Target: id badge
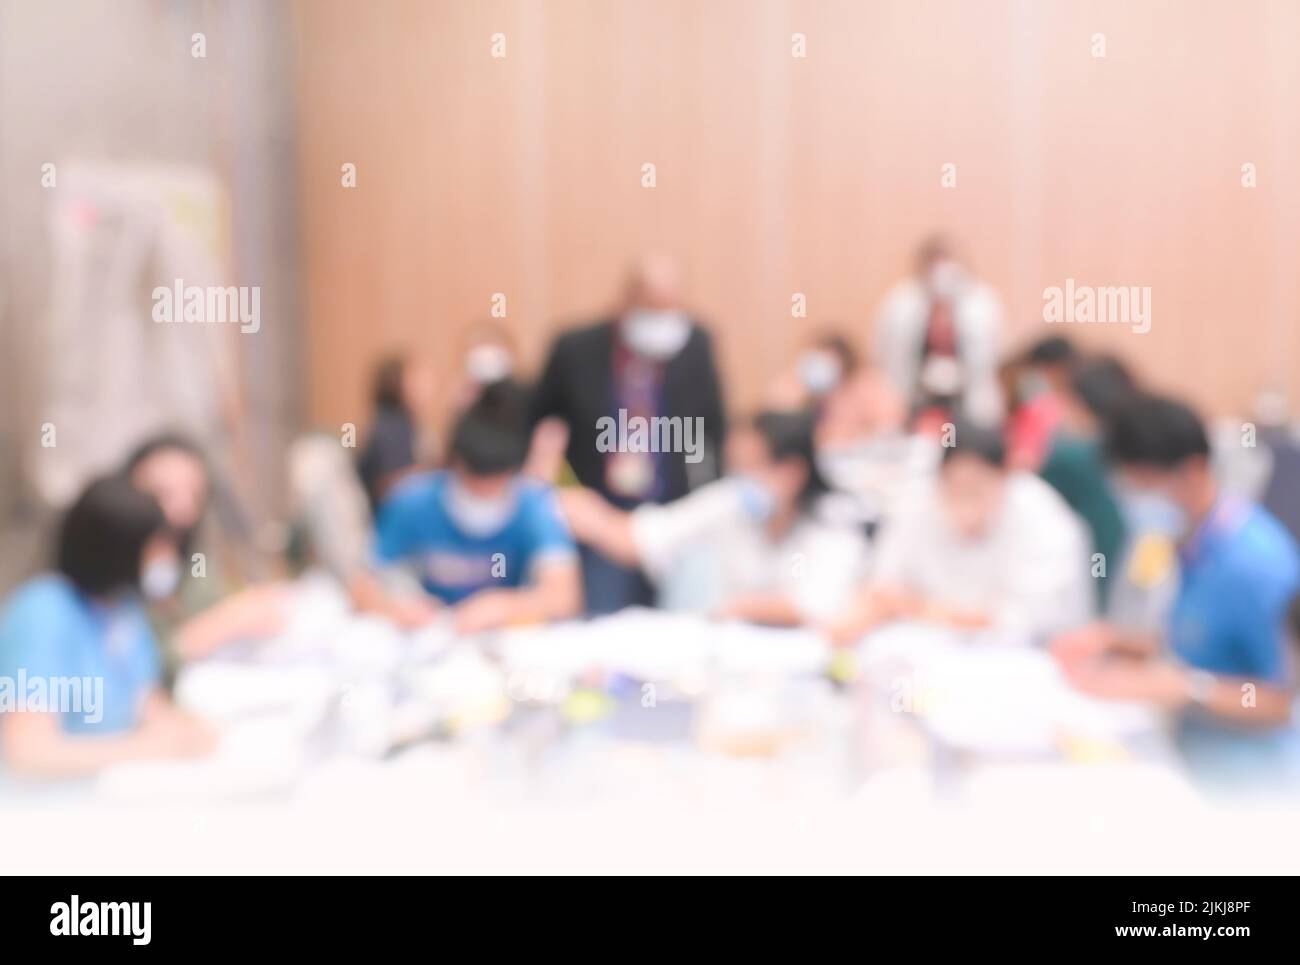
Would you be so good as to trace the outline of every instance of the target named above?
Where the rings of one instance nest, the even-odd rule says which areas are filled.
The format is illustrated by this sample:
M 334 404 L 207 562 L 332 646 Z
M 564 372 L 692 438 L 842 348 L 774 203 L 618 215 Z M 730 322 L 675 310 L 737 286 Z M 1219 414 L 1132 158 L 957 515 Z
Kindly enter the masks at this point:
M 611 493 L 624 498 L 637 499 L 646 497 L 650 492 L 654 483 L 655 475 L 653 460 L 649 453 L 641 452 L 615 452 L 608 455 L 606 463 L 606 483 Z

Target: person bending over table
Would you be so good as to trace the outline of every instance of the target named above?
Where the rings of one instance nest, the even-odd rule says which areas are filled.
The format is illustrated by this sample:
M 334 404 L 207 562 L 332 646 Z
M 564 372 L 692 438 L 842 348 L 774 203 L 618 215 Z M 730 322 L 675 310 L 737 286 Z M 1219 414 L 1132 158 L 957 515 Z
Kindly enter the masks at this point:
M 5 764 L 15 774 L 38 777 L 86 776 L 110 765 L 130 761 L 199 755 L 211 749 L 215 737 L 201 722 L 175 707 L 161 691 L 161 656 L 142 603 L 171 594 L 180 571 L 175 539 L 157 502 L 119 475 L 92 482 L 64 515 L 59 529 L 55 572 L 38 575 L 17 589 L 0 612 L 0 680 L 14 688 L 0 721 L 0 746 Z
M 1146 394 L 1135 396 L 1112 412 L 1106 434 L 1106 453 L 1121 478 L 1120 498 L 1135 526 L 1160 527 L 1178 543 L 1179 588 L 1161 640 L 1139 635 L 1108 623 L 1095 623 L 1058 638 L 1052 648 L 1068 678 L 1081 690 L 1100 697 L 1153 702 L 1179 714 L 1176 740 L 1194 771 L 1212 779 L 1248 759 L 1263 764 L 1271 748 L 1283 749 L 1290 715 L 1289 670 L 1283 623 L 1287 604 L 1300 586 L 1300 549 L 1282 524 L 1260 507 L 1223 493 L 1213 475 L 1207 434 L 1198 414 L 1177 401 Z
M 223 564 L 220 543 L 214 539 L 208 518 L 213 497 L 213 470 L 199 445 L 184 435 L 165 433 L 147 439 L 128 456 L 122 471 L 134 486 L 153 497 L 162 509 L 167 524 L 176 537 L 181 562 L 180 581 L 174 593 L 149 603 L 149 616 L 173 671 L 182 661 L 202 658 L 227 644 L 271 637 L 287 623 L 290 593 L 286 584 L 278 581 L 247 583 Z M 202 557 L 203 568 L 196 573 L 195 562 Z
M 360 609 L 381 613 L 406 628 L 423 625 L 451 606 L 458 631 L 472 633 L 510 625 L 558 620 L 577 615 L 581 609 L 581 583 L 575 546 L 549 486 L 520 474 L 529 446 L 525 418 L 514 394 L 488 391 L 461 417 L 452 435 L 448 469 L 416 475 L 400 483 L 380 508 L 376 528 L 375 567 L 356 574 L 350 582 L 353 599 Z M 391 593 L 374 569 L 400 563 L 414 564 L 425 594 L 414 596 Z
M 966 630 L 988 630 L 1009 641 L 1044 642 L 1057 632 L 1085 623 L 1090 611 L 1089 558 L 1083 526 L 1056 492 L 1035 475 L 1007 470 L 1004 442 L 998 431 L 968 424 L 952 426 L 951 445 L 945 446 L 937 478 L 922 483 L 883 527 L 869 584 L 861 597 L 827 629 L 836 642 L 852 643 L 877 625 L 896 620 L 924 621 Z
M 578 539 L 621 565 L 642 567 L 674 608 L 701 610 L 720 617 L 774 625 L 798 625 L 824 619 L 844 605 L 862 570 L 866 542 L 855 526 L 834 524 L 821 515 L 823 497 L 828 490 L 814 459 L 815 416 L 804 412 L 761 412 L 734 430 L 727 442 L 727 475 L 667 505 L 646 504 L 628 512 L 617 508 L 591 490 L 562 490 L 561 503 Z

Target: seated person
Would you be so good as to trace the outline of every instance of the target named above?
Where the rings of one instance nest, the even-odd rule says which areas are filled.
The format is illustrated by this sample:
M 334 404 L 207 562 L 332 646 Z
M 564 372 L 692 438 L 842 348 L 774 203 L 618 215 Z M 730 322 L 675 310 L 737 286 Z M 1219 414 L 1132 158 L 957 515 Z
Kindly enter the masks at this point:
M 578 539 L 620 564 L 641 567 L 663 591 L 668 580 L 679 575 L 692 582 L 685 608 L 700 609 L 721 617 L 778 625 L 795 625 L 824 619 L 844 605 L 861 570 L 865 545 L 855 528 L 834 525 L 818 517 L 818 505 L 827 488 L 813 457 L 814 417 L 808 413 L 762 412 L 734 430 L 727 442 L 727 477 L 708 483 L 671 504 L 647 504 L 630 511 L 622 511 L 591 490 L 563 490 L 561 501 Z
M 1206 778 L 1273 743 L 1290 718 L 1289 668 L 1282 624 L 1286 607 L 1300 586 L 1300 550 L 1284 527 L 1262 508 L 1223 494 L 1211 470 L 1208 438 L 1201 419 L 1184 404 L 1157 396 L 1137 395 L 1115 410 L 1107 428 L 1107 454 L 1123 480 L 1122 500 L 1142 506 L 1141 515 L 1163 518 L 1177 541 L 1181 581 L 1161 639 L 1140 635 L 1100 622 L 1058 638 L 1052 649 L 1076 687 L 1096 696 L 1153 703 L 1178 713 L 1177 741 L 1189 763 Z
M 504 382 L 513 384 L 518 390 L 526 390 L 524 383 L 520 381 L 516 350 L 509 332 L 494 320 L 485 320 L 470 326 L 464 336 L 460 372 L 449 382 L 446 406 L 455 416 L 459 416 L 477 401 L 485 388 Z
M 435 617 L 442 606 L 454 607 L 455 624 L 461 632 L 472 633 L 515 624 L 563 619 L 581 611 L 581 585 L 575 546 L 548 486 L 520 475 L 529 443 L 523 413 L 511 397 L 499 399 L 490 391 L 461 416 L 452 436 L 448 469 L 413 476 L 397 487 L 381 508 L 377 522 L 375 561 L 379 566 L 405 562 L 413 564 L 427 596 L 413 597 L 392 594 L 373 571 L 358 572 L 350 583 L 358 607 L 386 615 L 405 627 L 419 626 Z
M 121 762 L 202 754 L 213 746 L 213 735 L 205 726 L 170 703 L 160 688 L 161 662 L 142 602 L 169 596 L 179 580 L 176 542 L 156 501 L 120 477 L 108 477 L 90 484 L 63 517 L 58 538 L 56 572 L 37 576 L 16 590 L 0 614 L 0 678 L 15 687 L 13 712 L 0 715 L 0 746 L 5 764 L 13 773 L 45 777 L 80 777 Z
M 813 341 L 799 356 L 795 369 L 777 380 L 768 393 L 772 407 L 777 410 L 814 409 L 817 414 L 816 442 L 819 451 L 841 448 L 902 427 L 905 421 L 906 411 L 902 399 L 881 372 L 862 362 L 858 354 L 842 335 L 830 332 Z
M 384 359 L 376 369 L 373 388 L 374 415 L 366 441 L 358 457 L 357 471 L 374 512 L 393 486 L 405 476 L 432 465 L 431 444 L 424 423 L 433 393 L 432 377 L 428 365 L 421 360 L 398 354 Z
M 230 578 L 217 554 L 202 542 L 212 490 L 211 468 L 196 443 L 181 435 L 162 434 L 145 441 L 129 456 L 123 471 L 132 484 L 155 499 L 163 511 L 168 526 L 176 537 L 181 561 L 180 584 L 176 593 L 150 604 L 149 613 L 170 657 L 183 660 L 199 658 L 228 643 L 269 636 L 282 628 L 287 617 L 288 590 L 281 582 L 241 587 Z
M 1126 368 L 1112 356 L 1080 359 L 1073 367 L 1068 387 L 1061 393 L 1062 419 L 1048 446 L 1046 457 L 1039 469 L 1039 475 L 1058 492 L 1086 524 L 1090 532 L 1093 552 L 1099 554 L 1106 564 L 1102 572 L 1094 573 L 1097 608 L 1103 613 L 1108 602 L 1111 572 L 1119 573 L 1126 543 L 1126 523 L 1109 478 L 1102 450 L 1101 429 L 1110 413 L 1136 390 Z
M 883 528 L 868 587 L 862 598 L 829 629 L 834 640 L 851 643 L 874 626 L 891 620 L 921 620 L 967 630 L 991 630 L 1008 639 L 1036 642 L 1084 622 L 1090 609 L 1087 541 L 1081 524 L 1058 495 L 1036 476 L 1007 470 L 1003 440 L 998 432 L 973 425 L 957 425 L 953 445 L 944 448 L 937 478 L 921 485 Z
M 1059 335 L 1039 340 L 1004 365 L 999 373 L 1009 402 L 1006 432 L 1009 465 L 1014 469 L 1038 471 L 1063 416 L 1063 397 L 1068 389 L 1072 369 L 1079 356 L 1071 342 Z

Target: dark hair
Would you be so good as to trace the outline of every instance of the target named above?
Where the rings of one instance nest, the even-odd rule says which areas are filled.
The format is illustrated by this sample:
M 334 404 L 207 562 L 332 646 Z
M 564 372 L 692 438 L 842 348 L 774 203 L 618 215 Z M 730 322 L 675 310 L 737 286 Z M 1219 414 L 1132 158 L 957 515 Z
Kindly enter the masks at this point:
M 1071 375 L 1071 386 L 1074 393 L 1091 414 L 1102 421 L 1106 420 L 1115 409 L 1137 391 L 1135 382 L 1127 367 L 1114 356 L 1106 355 L 1080 359 L 1074 366 Z
M 975 457 L 992 468 L 1003 469 L 1006 465 L 1006 448 L 1004 439 L 1000 432 L 977 424 L 961 422 L 954 425 L 953 438 L 953 445 L 943 447 L 941 466 L 945 466 L 955 457 L 965 455 Z
M 1172 469 L 1195 457 L 1208 457 L 1210 450 L 1206 429 L 1200 418 L 1191 408 L 1175 400 L 1151 394 L 1135 393 L 1115 406 L 1107 419 L 1105 451 L 1109 460 L 1116 464 Z
M 1063 336 L 1052 336 L 1041 339 L 1029 346 L 1024 353 L 1024 361 L 1031 365 L 1055 365 L 1068 364 L 1078 357 L 1078 353 L 1073 344 Z
M 941 233 L 936 232 L 925 237 L 918 246 L 916 253 L 916 263 L 919 268 L 924 269 L 937 260 L 955 257 L 954 247 L 950 239 Z
M 478 409 L 492 418 L 505 422 L 516 422 L 522 425 L 527 422 L 532 395 L 531 390 L 524 384 L 511 376 L 506 376 L 493 382 L 483 384 L 469 407 Z
M 800 506 L 806 510 L 810 509 L 817 499 L 832 489 L 818 466 L 815 450 L 816 415 L 806 411 L 781 411 L 765 410 L 754 415 L 749 423 L 763 439 L 772 459 L 778 462 L 793 458 L 802 459 L 807 469 L 807 476 L 799 497 Z
M 58 532 L 56 568 L 82 592 L 94 598 L 139 586 L 142 550 L 152 537 L 167 530 L 161 508 L 153 497 L 133 486 L 124 475 L 101 477 L 90 483 L 63 516 Z
M 401 355 L 392 355 L 381 360 L 374 372 L 372 387 L 372 402 L 379 409 L 406 409 L 406 403 L 404 395 L 403 381 L 406 364 L 405 358 Z
M 164 432 L 148 438 L 131 453 L 123 467 L 123 474 L 129 479 L 141 465 L 156 454 L 169 451 L 181 452 L 191 457 L 201 465 L 210 485 L 215 486 L 212 470 L 203 451 L 192 438 L 176 432 Z M 196 544 L 198 524 L 184 530 L 173 530 L 180 555 L 184 558 L 189 558 Z
M 839 359 L 842 375 L 847 376 L 852 374 L 858 369 L 861 360 L 859 354 L 846 337 L 837 332 L 829 332 L 824 334 L 814 343 L 816 347 L 833 353 Z
M 528 392 L 522 387 L 508 379 L 484 387 L 477 400 L 462 414 L 453 431 L 450 446 L 450 456 L 473 475 L 494 475 L 518 470 L 526 460 L 528 448 L 527 414 Z
M 154 435 L 138 445 L 129 455 L 124 465 L 124 472 L 130 476 L 138 467 L 154 455 L 166 451 L 178 451 L 190 456 L 203 465 L 206 473 L 208 469 L 206 456 L 198 444 L 191 438 L 180 433 L 168 431 Z

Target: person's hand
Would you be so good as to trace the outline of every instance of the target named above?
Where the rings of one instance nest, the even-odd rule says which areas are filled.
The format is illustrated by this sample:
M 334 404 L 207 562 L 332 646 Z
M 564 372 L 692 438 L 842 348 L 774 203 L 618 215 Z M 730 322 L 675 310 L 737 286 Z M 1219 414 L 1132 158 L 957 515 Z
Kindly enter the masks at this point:
M 841 614 L 819 627 L 820 632 L 829 639 L 835 647 L 842 647 L 853 645 L 867 633 L 887 619 L 881 610 L 879 596 L 873 592 L 861 596 L 856 600 Z
M 1070 661 L 1062 664 L 1063 675 L 1077 690 L 1102 699 L 1148 702 L 1170 710 L 1184 706 L 1190 698 L 1190 687 L 1187 673 L 1175 664 L 1161 660 L 1097 659 Z
M 1060 635 L 1049 644 L 1049 651 L 1060 664 L 1067 666 L 1092 661 L 1115 649 L 1118 643 L 1119 635 L 1113 625 L 1102 622 L 1093 622 Z
M 405 595 L 394 597 L 387 605 L 385 615 L 404 630 L 414 630 L 425 626 L 437 619 L 441 611 L 440 604 L 432 598 L 422 595 Z
M 937 609 L 930 601 L 914 593 L 899 587 L 880 586 L 872 594 L 874 608 L 880 622 L 892 620 L 924 620 L 934 616 Z
M 294 592 L 290 585 L 279 581 L 249 588 L 236 595 L 231 602 L 235 610 L 237 624 L 246 637 L 259 638 L 272 636 L 282 631 L 287 624 Z
M 217 745 L 218 735 L 210 726 L 192 714 L 169 707 L 166 711 L 149 716 L 141 726 L 136 736 L 141 756 L 166 759 L 204 756 L 211 753 Z
M 474 594 L 456 606 L 454 612 L 454 624 L 457 632 L 464 634 L 473 634 L 499 628 L 506 625 L 512 621 L 516 612 L 514 591 L 499 590 L 484 590 Z

